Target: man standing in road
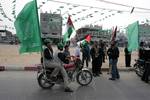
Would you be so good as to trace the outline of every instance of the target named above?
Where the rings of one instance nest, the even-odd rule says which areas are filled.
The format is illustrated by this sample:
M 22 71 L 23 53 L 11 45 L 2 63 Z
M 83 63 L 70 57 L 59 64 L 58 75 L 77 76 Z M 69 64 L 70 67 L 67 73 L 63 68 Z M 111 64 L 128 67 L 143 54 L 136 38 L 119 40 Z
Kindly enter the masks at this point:
M 125 56 L 125 66 L 127 67 L 131 67 L 130 63 L 131 65 L 131 53 L 128 49 L 127 47 L 128 45 L 127 43 L 124 50 Z
M 111 78 L 108 79 L 111 80 L 119 79 L 120 77 L 117 67 L 117 65 L 119 54 L 119 50 L 117 46 L 116 45 L 116 41 L 115 41 L 111 43 L 111 46 L 108 50 L 108 54 L 110 58 L 110 62 L 112 66 L 111 73 L 112 77 L 111 75 Z

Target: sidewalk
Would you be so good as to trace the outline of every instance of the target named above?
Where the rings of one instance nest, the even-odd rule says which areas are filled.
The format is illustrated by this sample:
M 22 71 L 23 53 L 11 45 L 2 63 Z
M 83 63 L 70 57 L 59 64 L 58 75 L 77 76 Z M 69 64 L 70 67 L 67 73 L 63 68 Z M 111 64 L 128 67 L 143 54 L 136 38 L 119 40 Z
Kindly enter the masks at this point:
M 41 57 L 40 53 L 32 53 L 22 54 L 20 55 L 18 51 L 19 50 L 19 46 L 17 45 L 1 45 L 0 43 L 0 71 L 36 71 L 37 69 L 37 67 L 40 63 L 40 57 Z M 124 57 L 124 53 L 123 48 L 119 48 L 120 50 L 120 55 L 118 61 L 118 69 L 121 70 L 128 70 L 125 66 Z M 102 69 L 103 70 L 105 71 L 108 70 L 109 66 L 108 65 L 108 58 L 104 64 L 103 62 Z M 138 53 L 134 52 L 133 51 L 132 56 L 131 66 L 133 66 L 134 62 L 134 58 L 135 59 L 137 58 L 137 54 Z M 73 55 L 75 50 L 74 46 L 73 48 L 72 46 L 70 49 L 71 54 Z M 89 66 L 90 70 L 92 68 L 91 63 L 92 62 L 89 62 Z M 56 46 L 53 46 L 54 51 L 57 50 Z
M 0 65 L 0 71 L 37 71 L 37 69 L 42 65 L 40 64 L 36 64 L 34 65 L 21 66 L 15 65 Z M 118 63 L 118 67 L 119 71 L 127 71 L 131 70 L 129 71 L 133 70 L 132 66 L 131 68 L 126 68 L 126 67 L 121 65 L 121 64 Z M 108 61 L 105 61 L 107 62 L 103 63 L 102 67 L 102 71 L 108 71 L 109 67 L 108 66 Z M 92 67 L 90 62 L 89 65 L 89 69 L 93 68 Z M 85 65 L 84 66 L 85 68 Z

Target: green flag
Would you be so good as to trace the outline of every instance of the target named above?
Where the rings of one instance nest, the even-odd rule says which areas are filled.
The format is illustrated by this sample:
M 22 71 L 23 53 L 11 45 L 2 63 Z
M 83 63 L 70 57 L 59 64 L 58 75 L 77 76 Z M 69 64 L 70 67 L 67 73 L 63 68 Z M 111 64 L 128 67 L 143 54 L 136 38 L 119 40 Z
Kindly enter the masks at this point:
M 63 42 L 66 43 L 69 39 L 74 30 L 74 27 L 71 19 L 69 15 L 67 23 L 67 29 L 66 33 L 65 33 L 63 38 Z
M 19 51 L 20 53 L 31 52 L 38 52 L 42 50 L 41 43 L 41 39 L 39 25 L 38 14 L 37 9 L 36 0 L 34 0 L 26 4 L 19 14 L 18 15 L 14 23 L 16 29 L 16 33 L 21 43 L 20 45 L 20 49 Z
M 135 50 L 138 49 L 139 45 L 138 40 L 139 29 L 138 26 L 138 22 L 139 21 L 135 22 L 134 23 L 129 25 L 126 30 L 127 31 L 128 45 L 128 49 L 130 52 Z

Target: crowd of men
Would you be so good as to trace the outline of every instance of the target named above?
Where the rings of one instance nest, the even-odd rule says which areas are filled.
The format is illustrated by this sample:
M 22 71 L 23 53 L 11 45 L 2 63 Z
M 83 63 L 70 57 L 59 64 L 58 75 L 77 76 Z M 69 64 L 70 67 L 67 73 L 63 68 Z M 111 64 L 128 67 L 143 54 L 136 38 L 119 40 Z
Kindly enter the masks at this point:
M 75 54 L 71 54 L 77 56 L 75 57 L 80 57 L 82 61 L 82 65 L 84 65 L 85 62 L 85 64 L 88 69 L 90 60 L 91 62 L 92 68 L 92 72 L 94 77 L 98 77 L 102 74 L 102 70 L 101 69 L 102 65 L 105 61 L 105 59 L 108 55 L 109 65 L 109 71 L 108 73 L 112 76 L 108 79 L 113 81 L 119 79 L 120 77 L 117 67 L 117 64 L 119 56 L 119 49 L 117 46 L 117 42 L 115 41 L 111 42 L 109 47 L 106 46 L 105 42 L 101 41 L 96 41 L 91 45 L 87 42 L 82 43 L 76 47 L 75 52 Z M 55 78 L 55 77 L 59 71 L 62 73 L 64 79 L 64 83 L 65 91 L 69 91 L 69 92 L 73 91 L 68 87 L 68 78 L 67 74 L 65 70 L 62 66 L 63 66 L 63 63 L 68 64 L 70 61 L 70 57 L 71 55 L 69 49 L 69 45 L 64 45 L 60 43 L 57 45 L 58 51 L 55 51 L 54 53 L 52 46 L 51 47 L 51 42 L 46 39 L 45 41 L 44 39 L 44 43 L 46 47 L 44 51 L 44 62 L 47 67 L 51 67 L 55 68 L 51 75 L 52 79 Z M 126 45 L 125 50 L 124 48 L 125 56 L 125 63 L 126 67 L 131 67 L 130 62 L 131 64 L 131 52 L 129 52 Z M 143 52 L 142 44 L 139 50 L 139 57 L 140 59 L 144 59 L 146 58 L 142 58 L 145 52 Z M 142 80 L 148 82 L 144 75 L 143 74 Z M 146 75 L 150 72 L 145 72 L 146 74 Z M 147 70 L 149 68 L 148 66 Z
M 89 46 L 90 45 L 86 44 L 81 45 L 82 59 L 82 61 L 83 65 L 85 60 L 86 62 L 86 67 L 90 66 L 89 65 L 88 62 L 89 64 L 90 59 L 92 59 L 92 72 L 94 77 L 100 76 L 100 74 L 102 74 L 101 68 L 103 63 L 107 57 L 108 55 L 109 65 L 109 72 L 107 73 L 111 74 L 111 78 L 110 76 L 109 80 L 115 80 L 120 78 L 119 71 L 118 73 L 117 65 L 119 54 L 119 50 L 117 46 L 117 42 L 115 41 L 114 41 L 110 43 L 110 47 L 106 48 L 107 46 L 104 41 L 99 40 L 101 41 L 95 41 L 93 45 L 89 48 Z M 145 48 L 144 43 L 145 42 L 141 42 L 139 47 L 138 54 L 138 59 L 141 59 L 145 61 L 144 68 L 144 72 L 141 79 L 147 83 L 149 82 L 150 72 L 150 48 Z M 125 57 L 125 67 L 132 67 L 131 64 L 131 54 L 132 52 L 128 50 L 128 43 L 125 43 L 124 53 Z

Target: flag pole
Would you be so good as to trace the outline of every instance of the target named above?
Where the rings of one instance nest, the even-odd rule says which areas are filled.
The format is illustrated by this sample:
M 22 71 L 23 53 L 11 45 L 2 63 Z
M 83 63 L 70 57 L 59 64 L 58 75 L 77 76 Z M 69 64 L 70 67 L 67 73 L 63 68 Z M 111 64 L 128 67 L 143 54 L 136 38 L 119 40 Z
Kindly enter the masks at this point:
M 35 4 L 35 6 L 37 17 L 38 28 L 39 32 L 37 33 L 39 33 L 41 45 L 40 44 L 41 48 L 41 59 L 42 57 L 41 61 L 43 59 L 43 65 L 42 62 L 41 63 L 44 67 L 45 69 L 44 58 L 42 45 L 41 33 L 39 21 L 38 11 L 37 4 L 37 0 L 34 0 Z M 45 71 L 45 73 L 46 73 L 46 72 Z
M 139 44 L 138 48 L 137 52 L 138 50 L 138 60 L 139 58 L 139 54 L 140 56 L 139 52 L 140 46 L 140 40 L 139 36 L 140 38 L 139 31 L 139 21 L 137 22 L 138 24 L 138 46 Z
M 38 27 L 39 34 L 41 43 L 41 49 L 43 52 L 42 43 L 41 36 L 41 32 L 39 22 L 38 10 L 37 5 L 37 0 L 34 0 L 35 4 L 36 13 L 37 17 Z

